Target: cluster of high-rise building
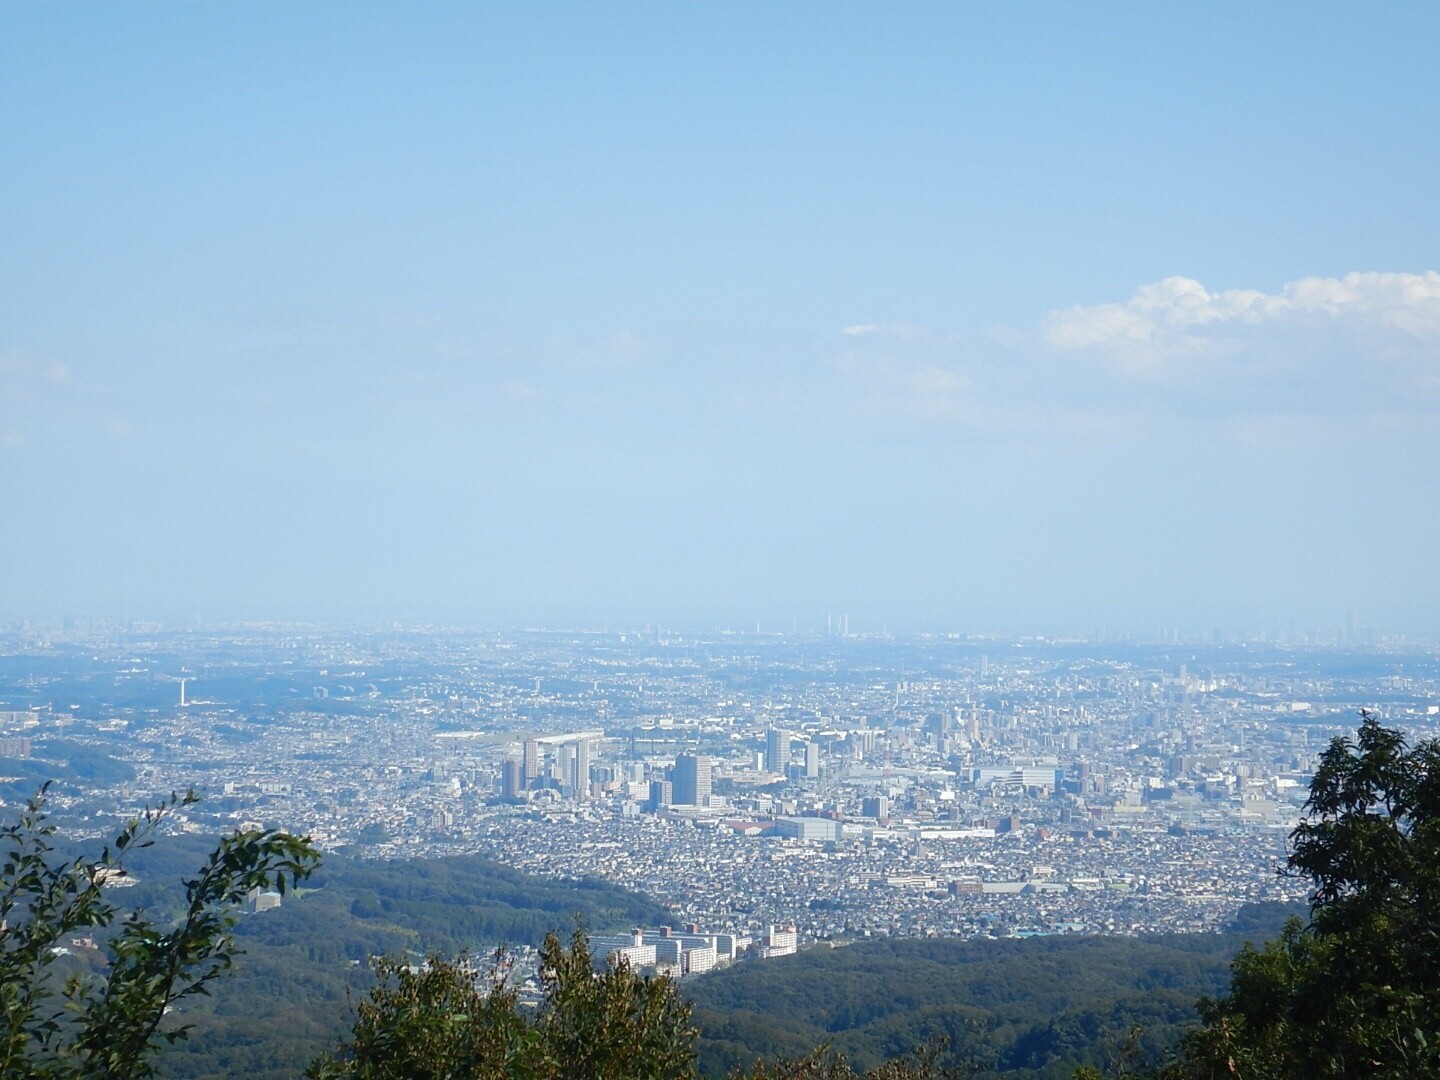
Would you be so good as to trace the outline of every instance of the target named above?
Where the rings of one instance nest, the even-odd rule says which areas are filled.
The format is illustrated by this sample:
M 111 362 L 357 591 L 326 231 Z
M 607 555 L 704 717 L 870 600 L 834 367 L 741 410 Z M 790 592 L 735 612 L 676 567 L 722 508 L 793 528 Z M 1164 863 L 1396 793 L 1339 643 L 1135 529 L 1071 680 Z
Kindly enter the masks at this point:
M 567 799 L 583 802 L 591 797 L 590 765 L 592 744 L 600 732 L 583 732 L 571 735 L 525 738 L 519 756 L 512 755 L 504 758 L 500 767 L 500 791 L 506 799 L 519 799 L 532 792 L 552 791 Z
M 186 812 L 191 828 L 264 822 L 384 856 L 475 850 L 542 874 L 601 876 L 655 895 L 687 922 L 778 950 L 768 928 L 792 926 L 802 938 L 888 933 L 1127 932 L 1214 928 L 1244 900 L 1303 895 L 1303 883 L 1276 879 L 1288 832 L 1299 818 L 1316 755 L 1378 700 L 1383 718 L 1419 737 L 1440 730 L 1440 664 L 1428 646 L 1159 643 L 1145 646 L 947 636 L 885 637 L 630 633 L 366 633 L 268 628 L 169 635 L 146 631 L 51 641 L 24 634 L 0 637 L 0 754 L 18 779 L 53 765 L 64 776 L 54 800 L 88 808 L 69 828 L 104 832 L 103 804 L 124 815 L 159 792 L 197 786 L 213 798 Z M 0 794 L 18 800 L 20 779 Z

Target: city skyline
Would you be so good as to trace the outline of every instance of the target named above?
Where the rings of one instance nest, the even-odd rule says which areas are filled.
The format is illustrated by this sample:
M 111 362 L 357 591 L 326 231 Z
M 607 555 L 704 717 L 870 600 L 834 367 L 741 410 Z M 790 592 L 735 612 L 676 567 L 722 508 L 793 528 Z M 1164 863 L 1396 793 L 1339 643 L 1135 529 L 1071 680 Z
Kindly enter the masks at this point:
M 1306 885 L 1274 875 L 1322 751 L 1366 709 L 1420 741 L 1440 725 L 1440 666 L 1433 645 L 1111 645 L 933 636 L 878 638 L 543 632 L 482 633 L 274 628 L 163 632 L 96 627 L 49 635 L 0 625 L 0 746 L 6 799 L 24 799 L 39 776 L 51 777 L 68 834 L 84 838 L 155 791 L 194 789 L 206 798 L 185 811 L 187 830 L 284 826 L 330 849 L 383 858 L 476 854 L 555 879 L 600 878 L 644 893 L 668 907 L 674 924 L 753 940 L 758 958 L 796 945 L 767 939 L 779 925 L 805 942 L 875 936 L 996 936 L 1217 930 L 1244 902 L 1302 898 Z

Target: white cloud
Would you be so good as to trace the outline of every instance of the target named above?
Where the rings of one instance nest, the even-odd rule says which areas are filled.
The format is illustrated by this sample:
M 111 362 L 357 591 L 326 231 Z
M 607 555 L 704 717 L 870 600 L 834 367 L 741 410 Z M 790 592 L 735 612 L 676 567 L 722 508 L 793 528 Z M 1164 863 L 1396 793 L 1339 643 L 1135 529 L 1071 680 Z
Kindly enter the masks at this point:
M 971 337 L 896 322 L 845 327 L 845 343 L 831 363 L 837 399 L 877 416 L 927 417 L 976 431 L 1060 430 L 1087 436 L 1183 423 L 1220 424 L 1245 421 L 1268 429 L 1280 422 L 1430 424 L 1440 417 L 1440 272 L 1421 273 L 1356 272 L 1337 277 L 1304 277 L 1270 292 L 1252 289 L 1211 290 L 1195 279 L 1177 276 L 1141 286 L 1126 300 L 1054 310 L 1035 330 Z
M 1324 312 L 1338 317 L 1360 316 L 1417 337 L 1440 336 L 1440 272 L 1431 271 L 1423 274 L 1397 273 L 1350 273 L 1342 279 L 1306 278 L 1285 286 L 1285 299 L 1297 311 Z
M 1421 273 L 1352 272 L 1341 278 L 1309 277 L 1285 284 L 1277 294 L 1240 289 L 1211 292 L 1193 278 L 1173 277 L 1141 287 L 1126 301 L 1077 306 L 1050 313 L 1043 326 L 1043 338 L 1053 349 L 1068 350 L 1093 348 L 1111 350 L 1122 358 L 1156 361 L 1168 355 L 1197 352 L 1249 328 L 1308 317 L 1318 317 L 1349 325 L 1396 331 L 1413 338 L 1440 338 L 1440 272 Z
M 531 400 L 540 396 L 541 392 L 531 384 L 519 379 L 509 379 L 503 385 L 503 389 L 506 395 L 512 398 L 522 400 Z
M 902 339 L 914 339 L 926 335 L 925 328 L 914 324 L 897 322 L 884 324 L 859 324 L 843 327 L 841 333 L 850 337 L 872 336 Z
M 943 395 L 963 393 L 970 391 L 973 383 L 967 376 L 948 369 L 933 365 L 928 365 L 910 375 L 914 391 L 928 395 Z
M 45 354 L 18 348 L 7 348 L 0 351 L 0 387 L 6 386 L 31 389 L 68 387 L 74 384 L 73 374 L 63 362 Z
M 39 445 L 51 437 L 74 439 L 98 433 L 114 438 L 129 439 L 135 432 L 129 421 L 106 408 L 109 389 L 82 380 L 61 360 L 41 352 L 17 347 L 0 348 L 0 450 L 13 450 L 32 445 Z

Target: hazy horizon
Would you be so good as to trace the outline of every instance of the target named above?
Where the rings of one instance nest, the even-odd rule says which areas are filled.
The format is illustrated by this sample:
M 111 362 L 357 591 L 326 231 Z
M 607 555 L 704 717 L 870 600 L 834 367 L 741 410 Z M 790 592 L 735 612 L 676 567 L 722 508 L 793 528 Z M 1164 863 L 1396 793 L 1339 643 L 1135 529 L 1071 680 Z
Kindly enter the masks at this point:
M 1440 149 L 1426 137 L 1440 92 L 1434 5 L 1133 7 L 623 6 L 20 4 L 0 8 L 0 510 L 0 614 L 154 618 L 460 621 L 477 624 L 822 624 L 829 613 L 860 629 L 1338 628 L 1440 636 L 1440 561 L 1430 551 L 1440 520 L 1440 221 L 1433 208 Z

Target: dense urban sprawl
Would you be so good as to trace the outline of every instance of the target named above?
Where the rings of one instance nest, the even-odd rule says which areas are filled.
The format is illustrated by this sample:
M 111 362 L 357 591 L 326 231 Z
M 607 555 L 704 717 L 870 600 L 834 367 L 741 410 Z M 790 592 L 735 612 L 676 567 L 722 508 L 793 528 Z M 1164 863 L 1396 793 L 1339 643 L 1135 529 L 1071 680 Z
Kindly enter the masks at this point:
M 1332 640 L 1187 640 L 1176 634 L 1161 643 L 959 635 L 851 635 L 843 622 L 824 633 L 585 631 L 324 630 L 266 626 L 178 632 L 143 626 L 12 626 L 0 639 L 0 766 L 9 803 L 49 764 L 62 771 L 54 796 L 68 833 L 98 836 L 158 793 L 193 787 L 208 797 L 181 820 L 184 828 L 280 826 L 381 859 L 475 852 L 544 876 L 603 878 L 649 894 L 672 910 L 676 931 L 601 944 L 674 952 L 673 968 L 698 971 L 751 949 L 772 956 L 805 943 L 881 935 L 997 935 L 1216 930 L 1244 901 L 1303 899 L 1305 884 L 1278 873 L 1318 752 L 1367 706 L 1418 735 L 1436 733 L 1440 683 L 1434 651 L 1400 641 L 1363 640 L 1348 627 Z M 695 949 L 665 943 L 691 934 Z M 82 767 L 112 758 L 120 769 Z

